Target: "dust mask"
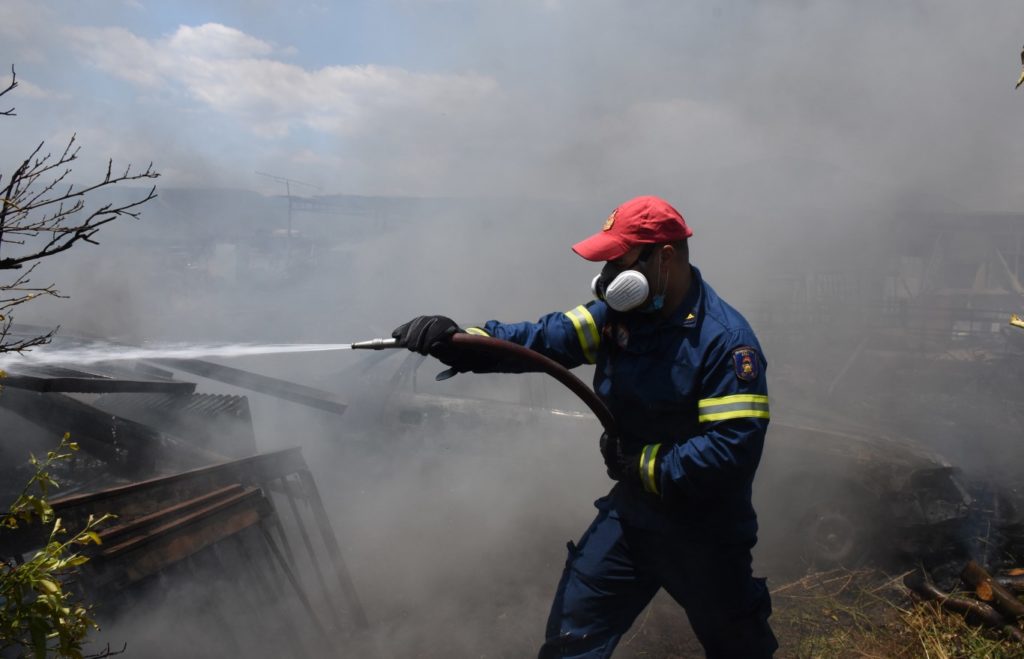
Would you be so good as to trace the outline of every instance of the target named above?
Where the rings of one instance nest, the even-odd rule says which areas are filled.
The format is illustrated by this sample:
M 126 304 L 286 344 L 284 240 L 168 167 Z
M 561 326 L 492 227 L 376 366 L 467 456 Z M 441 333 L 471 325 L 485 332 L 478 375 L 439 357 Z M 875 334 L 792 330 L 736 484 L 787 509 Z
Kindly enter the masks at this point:
M 603 268 L 601 273 L 592 280 L 591 286 L 592 292 L 596 298 L 603 300 L 615 311 L 625 312 L 639 309 L 642 312 L 652 312 L 661 309 L 664 303 L 664 290 L 653 296 L 650 303 L 642 309 L 638 308 L 650 297 L 651 289 L 647 278 L 637 267 L 643 268 L 653 249 L 653 245 L 643 251 L 634 265 L 627 269 L 623 269 L 610 263 Z

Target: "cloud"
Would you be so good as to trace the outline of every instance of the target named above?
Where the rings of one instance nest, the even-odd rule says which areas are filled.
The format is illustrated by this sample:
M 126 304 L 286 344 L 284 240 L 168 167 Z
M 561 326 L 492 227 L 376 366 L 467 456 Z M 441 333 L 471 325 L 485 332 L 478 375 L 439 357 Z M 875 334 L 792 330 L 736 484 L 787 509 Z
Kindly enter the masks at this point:
M 270 43 L 248 35 L 236 29 L 215 23 L 209 23 L 196 27 L 182 26 L 165 42 L 168 50 L 181 56 L 209 59 L 235 59 L 239 58 L 269 56 L 276 50 Z
M 101 28 L 83 27 L 69 27 L 64 30 L 74 46 L 93 66 L 133 83 L 146 86 L 156 86 L 165 82 L 164 72 L 174 68 L 168 53 L 156 47 L 145 39 L 138 37 L 124 28 L 110 27 Z
M 171 36 L 151 41 L 122 28 L 72 27 L 65 29 L 73 45 L 94 67 L 141 87 L 174 87 L 182 89 L 192 98 L 209 108 L 240 121 L 254 133 L 267 137 L 285 137 L 296 125 L 338 136 L 353 136 L 397 113 L 427 117 L 470 112 L 499 90 L 495 81 L 482 75 L 418 74 L 398 67 L 338 65 L 309 69 L 281 60 L 289 51 L 225 25 L 210 23 L 198 26 L 180 26 Z
M 61 92 L 57 92 L 41 87 L 26 80 L 18 78 L 17 96 L 33 99 L 66 100 L 70 98 L 70 94 Z
M 0 42 L 4 47 L 7 57 L 21 64 L 30 63 L 39 63 L 47 61 L 48 51 L 53 44 L 55 17 L 50 9 L 30 0 L 4 0 L 0 5 Z

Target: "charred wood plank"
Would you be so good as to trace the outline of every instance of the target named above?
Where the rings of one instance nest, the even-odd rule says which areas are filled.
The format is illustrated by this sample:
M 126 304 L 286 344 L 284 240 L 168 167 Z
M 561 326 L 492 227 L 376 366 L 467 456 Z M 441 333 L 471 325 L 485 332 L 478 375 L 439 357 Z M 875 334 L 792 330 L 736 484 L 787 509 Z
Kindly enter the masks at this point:
M 44 372 L 19 372 L 9 373 L 4 379 L 3 386 L 38 392 L 111 393 L 122 393 L 126 392 L 188 394 L 193 393 L 196 387 L 195 383 L 171 380 L 121 378 L 62 369 L 51 374 Z
M 1000 585 L 1016 594 L 1024 594 L 1024 574 L 1016 574 L 1008 573 L 995 577 L 995 581 Z
M 81 441 L 82 448 L 95 457 L 108 463 L 114 472 L 128 476 L 153 470 L 156 453 L 161 444 L 161 434 L 148 426 L 125 418 L 110 414 L 63 394 L 55 393 L 46 394 L 7 388 L 0 397 L 0 406 L 59 437 L 65 433 L 70 432 L 74 441 Z
M 336 414 L 342 414 L 347 408 L 347 404 L 341 401 L 335 393 L 296 383 L 202 360 L 190 359 L 160 359 L 154 361 L 169 367 L 203 377 L 296 403 Z
M 1017 599 L 1014 594 L 995 581 L 987 571 L 973 560 L 968 562 L 961 574 L 961 579 L 974 589 L 976 595 L 982 600 L 990 603 L 997 609 L 1010 618 L 1017 619 L 1024 618 L 1024 603 Z
M 908 589 L 924 601 L 936 602 L 945 610 L 959 614 L 972 624 L 981 625 L 1002 631 L 1018 642 L 1024 642 L 1024 632 L 1014 624 L 1010 624 L 1006 618 L 994 608 L 986 603 L 973 600 L 967 598 L 954 596 L 944 592 L 937 587 L 920 571 L 916 571 L 904 576 L 903 583 Z

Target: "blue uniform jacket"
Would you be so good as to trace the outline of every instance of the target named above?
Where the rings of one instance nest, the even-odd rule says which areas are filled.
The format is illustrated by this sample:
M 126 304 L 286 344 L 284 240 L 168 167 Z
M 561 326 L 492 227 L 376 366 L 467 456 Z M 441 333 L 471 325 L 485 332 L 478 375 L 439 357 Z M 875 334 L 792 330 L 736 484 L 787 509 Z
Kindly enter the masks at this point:
M 647 529 L 686 532 L 696 539 L 745 542 L 756 538 L 756 517 L 751 501 L 751 484 L 761 456 L 769 415 L 765 370 L 766 363 L 755 335 L 744 317 L 720 298 L 693 267 L 693 282 L 685 300 L 670 318 L 640 313 L 618 313 L 596 300 L 564 313 L 551 313 L 534 322 L 504 323 L 493 320 L 469 332 L 485 334 L 527 346 L 570 368 L 586 363 L 596 364 L 593 387 L 616 417 L 627 452 L 640 453 L 645 445 L 661 444 L 661 477 L 647 489 L 634 484 L 619 483 L 597 505 L 614 509 L 624 521 Z M 519 370 L 515 365 L 503 364 L 497 370 L 509 372 Z

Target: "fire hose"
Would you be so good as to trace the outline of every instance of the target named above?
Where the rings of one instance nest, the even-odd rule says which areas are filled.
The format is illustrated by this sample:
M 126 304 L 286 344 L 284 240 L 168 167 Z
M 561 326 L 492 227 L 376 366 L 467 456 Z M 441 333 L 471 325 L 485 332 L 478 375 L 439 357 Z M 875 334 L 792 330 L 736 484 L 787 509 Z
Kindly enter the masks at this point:
M 567 369 L 555 361 L 540 353 L 515 343 L 487 336 L 474 335 L 465 333 L 457 333 L 451 336 L 451 343 L 461 349 L 490 353 L 497 357 L 508 358 L 529 365 L 530 370 L 544 372 L 562 384 L 580 399 L 595 415 L 605 430 L 612 435 L 617 434 L 617 425 L 610 411 L 601 399 L 582 381 Z M 377 350 L 399 348 L 397 340 L 379 338 L 351 344 L 352 349 Z

